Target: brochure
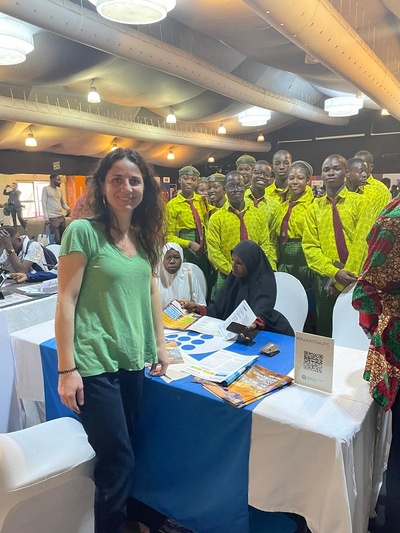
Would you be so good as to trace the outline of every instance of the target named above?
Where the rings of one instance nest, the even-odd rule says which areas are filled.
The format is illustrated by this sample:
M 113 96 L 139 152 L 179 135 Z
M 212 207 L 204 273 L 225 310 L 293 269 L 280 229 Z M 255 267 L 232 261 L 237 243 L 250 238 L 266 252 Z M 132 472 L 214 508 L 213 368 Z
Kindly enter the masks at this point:
M 216 337 L 221 337 L 225 340 L 230 340 L 235 338 L 236 334 L 232 332 L 226 330 L 225 323 L 224 321 L 219 319 L 207 316 L 203 316 L 197 320 L 197 321 L 190 325 L 188 329 L 200 333 L 212 335 Z
M 173 381 L 189 377 L 188 376 L 188 373 L 185 371 L 189 365 L 197 363 L 195 359 L 184 352 L 182 352 L 182 357 L 183 361 L 182 363 L 176 362 L 168 366 L 167 371 L 165 375 L 160 378 L 167 383 L 171 383 Z
M 260 399 L 273 392 L 291 384 L 293 380 L 291 377 L 273 372 L 259 365 L 255 365 L 250 368 L 235 381 L 228 386 L 225 387 L 212 382 L 201 380 L 205 389 L 234 406 L 240 408 Z
M 163 309 L 162 314 L 163 323 L 164 327 L 171 329 L 181 330 L 185 330 L 199 319 L 199 315 L 191 314 L 186 312 L 181 306 L 177 300 L 174 300 L 170 303 Z
M 183 356 L 183 354 L 178 345 L 175 341 L 170 341 L 165 344 L 167 352 L 169 359 L 169 364 L 180 364 L 185 362 Z
M 222 349 L 187 367 L 185 371 L 194 376 L 214 382 L 221 383 L 228 385 L 243 373 L 258 357 L 258 355 L 248 356 L 239 355 L 229 351 Z

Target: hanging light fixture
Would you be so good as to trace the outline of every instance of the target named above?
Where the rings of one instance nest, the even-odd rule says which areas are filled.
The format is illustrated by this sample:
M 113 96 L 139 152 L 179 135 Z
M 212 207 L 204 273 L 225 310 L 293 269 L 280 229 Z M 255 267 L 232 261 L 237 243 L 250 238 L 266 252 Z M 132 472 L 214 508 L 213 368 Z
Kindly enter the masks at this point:
M 250 127 L 261 126 L 265 125 L 271 117 L 271 112 L 270 110 L 258 107 L 252 107 L 238 114 L 238 120 L 242 126 Z
M 97 91 L 96 87 L 94 87 L 94 79 L 92 79 L 92 81 L 90 84 L 90 89 L 87 97 L 87 101 L 90 103 L 100 103 L 101 101 L 101 99 L 99 94 Z
M 166 123 L 173 124 L 174 124 L 178 121 L 177 120 L 172 107 L 170 107 L 169 113 L 166 118 Z
M 211 154 L 208 158 L 208 163 L 215 163 L 215 159 Z
M 172 149 L 170 149 L 167 155 L 167 159 L 169 160 L 173 160 L 175 159 L 175 155 Z
M 31 127 L 29 129 L 30 131 L 27 135 L 27 137 L 25 141 L 25 146 L 30 147 L 37 147 L 37 142 L 33 134 Z
M 225 135 L 227 132 L 226 128 L 223 123 L 222 121 L 218 129 L 217 133 L 221 135 Z
M 1 13 L 0 14 L 0 65 L 13 65 L 21 63 L 26 60 L 26 54 L 32 52 L 34 48 L 32 32 L 30 28 L 19 21 L 12 19 Z
M 154 23 L 160 21 L 166 17 L 168 12 L 172 10 L 176 4 L 176 0 L 89 0 L 96 8 L 99 14 L 105 18 L 114 22 L 137 25 Z
M 110 152 L 115 150 L 118 149 L 118 144 L 116 139 L 114 139 L 111 146 L 110 151 Z
M 265 140 L 264 136 L 261 132 L 261 134 L 259 134 L 257 138 L 257 142 L 264 142 Z
M 350 116 L 357 115 L 359 111 L 363 106 L 363 98 L 358 97 L 354 96 L 346 96 L 344 97 L 336 97 L 325 100 L 324 105 L 324 110 L 327 111 L 330 117 L 345 117 Z

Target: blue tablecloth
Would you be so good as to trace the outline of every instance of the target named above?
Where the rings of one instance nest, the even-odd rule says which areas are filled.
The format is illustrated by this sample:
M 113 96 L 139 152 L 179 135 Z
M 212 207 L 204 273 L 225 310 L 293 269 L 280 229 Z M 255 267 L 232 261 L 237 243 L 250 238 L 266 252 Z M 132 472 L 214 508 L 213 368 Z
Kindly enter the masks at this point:
M 248 462 L 250 450 L 251 422 L 251 411 L 260 402 L 256 402 L 243 409 L 237 409 L 225 403 L 192 381 L 191 376 L 168 384 L 159 378 L 148 377 L 145 381 L 143 409 L 137 442 L 134 496 L 198 533 L 247 533 L 249 529 L 248 520 Z M 272 358 L 261 355 L 257 363 L 277 372 L 286 374 L 292 370 L 294 358 L 294 338 L 261 331 L 252 346 L 235 343 L 226 349 L 245 355 L 257 354 L 262 346 L 270 341 L 280 344 L 280 353 Z M 48 419 L 73 415 L 72 411 L 62 406 L 57 394 L 56 341 L 52 339 L 40 345 L 45 389 L 46 415 Z M 203 341 L 207 351 L 207 336 L 191 332 L 178 334 L 174 337 L 183 349 L 199 360 L 210 352 L 199 353 L 199 347 Z M 166 333 L 170 338 L 174 335 Z

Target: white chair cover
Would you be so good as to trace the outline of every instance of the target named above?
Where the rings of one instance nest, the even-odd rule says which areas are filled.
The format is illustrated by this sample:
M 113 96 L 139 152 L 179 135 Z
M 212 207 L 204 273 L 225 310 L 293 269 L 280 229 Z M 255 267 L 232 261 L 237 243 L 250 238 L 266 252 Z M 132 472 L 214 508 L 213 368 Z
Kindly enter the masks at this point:
M 344 289 L 338 297 L 335 304 L 333 312 L 333 337 L 336 345 L 367 351 L 370 342 L 362 329 L 359 325 L 359 313 L 352 306 L 352 299 L 354 288 L 354 284 Z
M 277 285 L 277 295 L 275 309 L 283 314 L 287 319 L 295 332 L 298 331 L 303 331 L 304 324 L 308 313 L 308 301 L 306 293 L 300 281 L 290 274 L 283 272 L 275 272 L 275 277 Z
M 57 259 L 58 261 L 60 249 L 60 244 L 50 244 L 46 246 L 46 248 L 53 252 Z
M 19 431 L 0 435 L 0 533 L 28 532 L 33 533 L 53 532 L 62 533 L 93 533 L 94 523 L 93 503 L 94 499 L 94 486 L 92 475 L 94 452 L 87 440 L 87 436 L 82 426 L 77 420 L 70 418 L 61 418 Z

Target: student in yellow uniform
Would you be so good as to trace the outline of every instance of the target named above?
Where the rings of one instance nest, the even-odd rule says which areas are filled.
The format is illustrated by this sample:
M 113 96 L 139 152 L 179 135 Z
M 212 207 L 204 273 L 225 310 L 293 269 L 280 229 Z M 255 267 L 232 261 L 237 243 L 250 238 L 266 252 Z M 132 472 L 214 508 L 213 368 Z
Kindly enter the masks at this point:
M 236 161 L 236 170 L 240 172 L 243 176 L 246 188 L 250 187 L 251 179 L 254 165 L 256 161 L 254 157 L 247 154 L 242 154 Z
M 251 200 L 254 206 L 261 209 L 265 212 L 269 225 L 274 216 L 279 204 L 275 199 L 265 194 L 266 188 L 270 186 L 274 179 L 274 174 L 271 166 L 269 162 L 264 160 L 259 160 L 254 165 L 250 188 L 247 189 L 245 193 L 245 197 Z
M 207 279 L 210 274 L 210 266 L 206 255 L 205 238 L 205 217 L 207 209 L 201 197 L 195 193 L 195 189 L 200 172 L 193 166 L 185 166 L 179 170 L 179 184 L 181 189 L 175 198 L 171 199 L 166 206 L 166 242 L 174 242 L 180 245 L 183 249 L 185 261 L 191 262 L 197 264 L 203 271 Z
M 287 183 L 288 171 L 290 166 L 292 162 L 292 156 L 288 151 L 284 150 L 280 150 L 274 154 L 272 161 L 272 167 L 275 175 L 275 179 L 271 185 L 267 187 L 266 192 L 267 196 L 271 196 L 279 202 L 288 198 L 283 197 L 287 191 Z
M 310 291 L 312 287 L 313 273 L 308 266 L 301 245 L 303 234 L 306 214 L 309 207 L 314 200 L 312 191 L 308 184 L 313 173 L 313 169 L 310 164 L 305 161 L 295 161 L 290 165 L 288 176 L 288 187 L 291 199 L 279 204 L 277 214 L 274 220 L 273 229 L 278 236 L 279 243 L 278 262 L 278 271 L 287 272 L 299 279 L 306 291 Z
M 314 292 L 316 299 L 317 323 L 317 334 L 331 336 L 332 332 L 332 311 L 337 296 L 344 287 L 356 281 L 357 277 L 361 270 L 366 254 L 366 237 L 373 223 L 368 203 L 359 195 L 350 191 L 344 186 L 347 167 L 346 159 L 341 155 L 333 154 L 323 162 L 321 174 L 327 193 L 324 197 L 316 198 L 307 211 L 305 221 L 302 245 L 307 264 L 316 274 L 314 278 Z
M 212 214 L 213 214 L 224 205 L 227 200 L 225 193 L 224 185 L 225 179 L 225 175 L 221 173 L 215 173 L 207 177 L 208 183 L 208 196 L 209 210 L 207 216 L 208 220 Z
M 312 289 L 313 285 L 314 272 L 308 266 L 302 248 L 302 241 L 306 212 L 309 207 L 314 200 L 312 189 L 308 186 L 310 179 L 313 174 L 313 169 L 307 161 L 296 161 L 291 164 L 288 174 L 288 185 L 289 199 L 278 205 L 277 213 L 273 221 L 272 233 L 278 237 L 278 271 L 289 273 L 300 281 L 306 291 L 309 303 L 309 311 L 305 331 L 315 332 L 315 300 Z
M 245 184 L 243 176 L 237 171 L 232 171 L 225 176 L 225 190 L 228 200 L 223 207 L 213 214 L 208 223 L 207 234 L 208 251 L 210 262 L 218 271 L 218 277 L 213 296 L 218 292 L 231 270 L 231 250 L 242 240 L 249 239 L 259 244 L 270 261 L 272 268 L 276 271 L 276 250 L 271 241 L 270 234 L 265 214 L 259 209 L 255 208 L 251 200 L 244 198 Z
M 209 208 L 208 197 L 208 178 L 206 177 L 200 177 L 197 182 L 197 184 L 195 188 L 195 193 L 199 195 L 201 197 L 204 204 L 208 212 Z
M 373 159 L 373 155 L 369 152 L 365 150 L 358 151 L 354 157 L 363 159 L 367 165 L 367 178 L 365 183 L 362 187 L 365 197 L 375 209 L 376 218 L 386 205 L 391 202 L 392 198 L 389 190 L 383 183 L 372 176 L 372 171 L 374 166 Z

